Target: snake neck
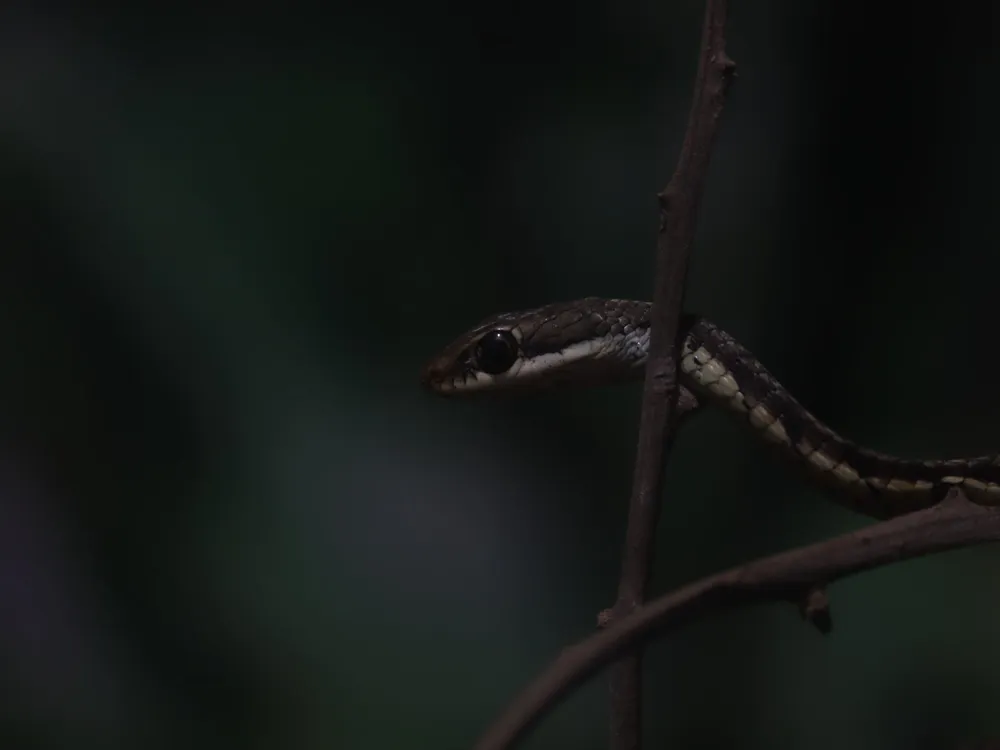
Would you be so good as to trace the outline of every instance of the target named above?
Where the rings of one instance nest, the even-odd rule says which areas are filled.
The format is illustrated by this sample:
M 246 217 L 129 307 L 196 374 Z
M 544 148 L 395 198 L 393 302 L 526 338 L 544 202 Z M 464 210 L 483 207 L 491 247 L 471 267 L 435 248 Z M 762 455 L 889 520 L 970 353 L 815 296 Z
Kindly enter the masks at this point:
M 1000 504 L 1000 456 L 945 460 L 908 460 L 866 449 L 844 438 L 805 409 L 748 350 L 711 322 L 697 316 L 684 316 L 681 330 L 682 340 L 679 366 L 681 381 L 699 399 L 716 403 L 751 426 L 763 439 L 825 487 L 832 488 L 841 503 L 863 514 L 883 519 L 927 507 L 939 502 L 952 486 L 960 486 L 971 500 L 986 505 Z

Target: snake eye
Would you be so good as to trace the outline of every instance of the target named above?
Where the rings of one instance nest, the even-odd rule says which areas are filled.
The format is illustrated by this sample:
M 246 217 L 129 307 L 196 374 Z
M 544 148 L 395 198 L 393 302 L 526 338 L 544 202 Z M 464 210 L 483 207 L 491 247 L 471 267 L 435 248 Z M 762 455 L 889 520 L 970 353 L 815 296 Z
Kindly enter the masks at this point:
M 494 375 L 503 373 L 510 369 L 517 357 L 517 344 L 512 334 L 506 330 L 498 329 L 487 333 L 478 341 L 475 351 L 476 366 L 485 372 Z

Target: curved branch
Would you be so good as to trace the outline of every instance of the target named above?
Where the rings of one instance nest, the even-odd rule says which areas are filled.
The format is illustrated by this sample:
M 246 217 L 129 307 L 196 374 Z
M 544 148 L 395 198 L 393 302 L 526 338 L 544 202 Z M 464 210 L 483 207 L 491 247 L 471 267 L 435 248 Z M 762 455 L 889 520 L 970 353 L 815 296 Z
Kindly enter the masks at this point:
M 521 692 L 476 743 L 475 750 L 503 750 L 515 742 L 575 686 L 624 653 L 634 650 L 650 639 L 699 618 L 749 604 L 768 601 L 809 599 L 813 607 L 816 593 L 831 582 L 863 571 L 928 554 L 1000 540 L 1000 508 L 989 508 L 971 503 L 955 488 L 941 503 L 931 508 L 879 523 L 835 538 L 768 557 L 710 576 L 656 599 L 598 633 L 563 651 L 540 675 Z M 827 614 L 824 602 L 819 604 L 820 615 Z

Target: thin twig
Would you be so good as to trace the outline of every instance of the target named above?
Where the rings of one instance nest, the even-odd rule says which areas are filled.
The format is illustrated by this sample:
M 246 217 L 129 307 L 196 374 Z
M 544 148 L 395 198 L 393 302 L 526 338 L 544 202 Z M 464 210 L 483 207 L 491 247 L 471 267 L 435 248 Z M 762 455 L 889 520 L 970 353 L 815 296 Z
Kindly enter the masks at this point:
M 621 654 L 635 650 L 650 639 L 700 618 L 753 603 L 790 600 L 802 601 L 811 592 L 823 589 L 830 583 L 850 575 L 911 558 L 977 544 L 1000 541 L 1000 508 L 988 508 L 971 503 L 955 488 L 943 502 L 934 507 L 882 522 L 843 536 L 758 560 L 688 585 L 655 600 L 594 635 L 563 651 L 547 669 L 522 691 L 477 742 L 474 750 L 503 750 L 509 747 L 575 687 Z
M 677 383 L 674 349 L 683 299 L 690 246 L 693 241 L 702 190 L 719 118 L 736 65 L 726 56 L 724 34 L 727 0 L 707 0 L 707 4 L 693 101 L 678 165 L 667 187 L 659 194 L 660 218 L 651 324 L 649 358 L 646 369 L 629 516 L 617 601 L 609 613 L 611 622 L 626 616 L 643 602 L 652 566 L 655 531 L 661 504 L 662 479 L 673 436 Z M 616 664 L 610 677 L 611 750 L 638 750 L 641 743 L 641 655 L 636 653 Z

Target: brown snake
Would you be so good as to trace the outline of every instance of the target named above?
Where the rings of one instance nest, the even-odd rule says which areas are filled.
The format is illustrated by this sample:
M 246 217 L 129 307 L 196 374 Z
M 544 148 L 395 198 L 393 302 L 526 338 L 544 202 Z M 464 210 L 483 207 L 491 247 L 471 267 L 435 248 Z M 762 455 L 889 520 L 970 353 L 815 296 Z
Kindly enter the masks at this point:
M 749 352 L 725 332 L 706 319 L 688 314 L 681 320 L 678 403 L 683 417 L 694 413 L 704 402 L 713 402 L 740 417 L 763 438 L 832 492 L 841 504 L 874 518 L 886 518 L 925 508 L 939 502 L 951 487 L 959 485 L 971 501 L 985 505 L 1000 505 L 1000 455 L 948 460 L 909 460 L 883 454 L 852 443 L 813 416 Z M 649 341 L 650 302 L 587 298 L 491 317 L 458 338 L 427 364 L 422 373 L 423 384 L 440 395 L 453 395 L 571 383 L 597 384 L 643 377 Z

